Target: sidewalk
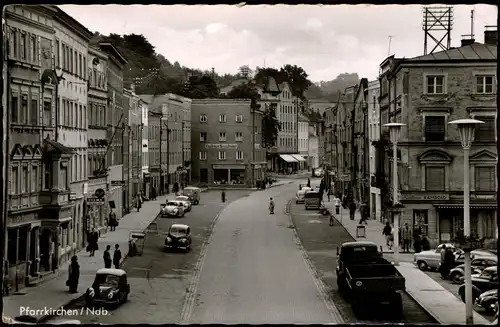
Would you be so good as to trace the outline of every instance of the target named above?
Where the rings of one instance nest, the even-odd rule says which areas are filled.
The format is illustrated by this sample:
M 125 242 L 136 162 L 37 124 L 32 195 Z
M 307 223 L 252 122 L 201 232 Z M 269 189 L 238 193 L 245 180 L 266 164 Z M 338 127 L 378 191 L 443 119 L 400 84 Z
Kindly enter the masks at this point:
M 400 253 L 400 264 L 396 267 L 406 280 L 406 292 L 434 318 L 441 324 L 465 324 L 465 304 L 455 296 L 415 266 L 411 260 L 405 260 L 404 257 L 409 256 L 413 257 L 412 254 Z M 383 253 L 394 253 L 385 245 L 385 239 L 382 234 L 383 224 L 374 220 L 369 220 L 368 225 L 364 225 L 366 233 L 366 238 L 356 238 L 356 231 L 360 217 L 358 212 L 356 212 L 355 220 L 350 220 L 348 210 L 341 209 L 342 216 L 337 218 L 347 231 L 358 241 L 371 241 L 382 247 Z M 473 315 L 475 324 L 492 324 L 486 319 L 474 311 Z M 325 206 L 334 213 L 333 202 L 325 201 Z
M 104 266 L 102 255 L 107 245 L 111 245 L 113 252 L 115 243 L 119 245 L 123 256 L 122 261 L 127 257 L 128 251 L 128 240 L 130 231 L 137 230 L 145 230 L 153 220 L 157 217 L 161 204 L 165 202 L 167 198 L 172 198 L 176 195 L 171 193 L 167 195 L 159 196 L 157 200 L 144 202 L 140 212 L 134 211 L 123 217 L 119 221 L 119 225 L 114 232 L 109 231 L 99 239 L 99 248 L 94 257 L 89 257 L 89 254 L 84 249 L 77 253 L 80 268 L 79 293 L 74 294 L 68 293 L 68 288 L 65 284 L 68 277 L 68 272 L 69 262 L 61 265 L 52 278 L 45 281 L 34 287 L 29 287 L 23 290 L 27 293 L 20 295 L 12 295 L 3 298 L 4 310 L 5 315 L 14 318 L 23 314 L 19 308 L 29 308 L 35 310 L 40 309 L 55 309 L 69 305 L 83 295 L 87 289 L 93 282 L 96 271 Z M 41 318 L 47 314 L 42 312 L 37 312 L 37 318 Z

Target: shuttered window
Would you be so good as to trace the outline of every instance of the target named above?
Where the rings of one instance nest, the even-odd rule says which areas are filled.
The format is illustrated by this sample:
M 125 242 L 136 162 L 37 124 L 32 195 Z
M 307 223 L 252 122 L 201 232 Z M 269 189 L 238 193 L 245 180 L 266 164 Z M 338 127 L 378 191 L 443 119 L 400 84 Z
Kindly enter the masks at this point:
M 484 122 L 483 124 L 477 124 L 476 128 L 475 129 L 475 136 L 474 141 L 477 142 L 494 142 L 495 140 L 495 117 L 489 116 L 491 117 L 477 117 L 477 119 Z
M 426 173 L 425 181 L 426 183 L 426 190 L 429 191 L 444 191 L 445 189 L 445 167 L 426 167 L 425 173 Z
M 475 190 L 478 191 L 495 191 L 495 167 L 476 167 L 475 170 Z
M 425 138 L 426 142 L 439 142 L 444 141 L 445 137 L 445 116 L 425 116 Z

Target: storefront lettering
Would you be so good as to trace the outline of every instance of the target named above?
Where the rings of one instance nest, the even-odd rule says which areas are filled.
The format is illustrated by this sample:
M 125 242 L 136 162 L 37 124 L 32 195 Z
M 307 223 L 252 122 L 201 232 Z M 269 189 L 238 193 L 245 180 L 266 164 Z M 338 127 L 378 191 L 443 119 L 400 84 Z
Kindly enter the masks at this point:
M 404 194 L 403 196 L 404 200 L 408 200 L 419 201 L 417 200 L 424 201 L 439 201 L 448 200 L 450 199 L 449 194 Z
M 238 145 L 236 144 L 205 144 L 205 148 L 208 149 L 237 149 L 238 147 Z

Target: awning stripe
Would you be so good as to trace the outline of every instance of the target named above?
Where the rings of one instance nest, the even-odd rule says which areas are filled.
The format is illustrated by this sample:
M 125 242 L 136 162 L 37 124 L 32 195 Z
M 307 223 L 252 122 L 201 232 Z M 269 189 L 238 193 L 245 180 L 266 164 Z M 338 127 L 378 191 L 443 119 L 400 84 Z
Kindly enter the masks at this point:
M 301 155 L 297 154 L 292 154 L 291 156 L 298 161 L 306 161 Z
M 439 209 L 463 209 L 465 205 L 461 204 L 434 204 L 435 207 Z M 492 210 L 497 208 L 497 205 L 493 204 L 472 204 L 471 203 L 470 208 L 477 209 L 492 209 Z
M 284 154 L 279 156 L 281 157 L 281 158 L 287 162 L 291 163 L 292 162 L 297 162 L 297 160 L 293 157 L 289 155 Z

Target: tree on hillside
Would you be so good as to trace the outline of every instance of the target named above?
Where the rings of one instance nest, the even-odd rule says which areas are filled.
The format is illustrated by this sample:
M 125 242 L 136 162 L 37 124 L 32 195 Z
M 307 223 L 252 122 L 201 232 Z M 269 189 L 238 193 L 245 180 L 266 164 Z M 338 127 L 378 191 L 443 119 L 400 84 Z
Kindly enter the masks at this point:
M 280 70 L 281 73 L 286 76 L 292 90 L 292 94 L 302 99 L 306 90 L 311 86 L 312 82 L 308 79 L 308 75 L 302 67 L 295 65 L 285 64 Z
M 151 58 L 155 58 L 155 48 L 143 35 L 133 34 L 123 35 L 123 45 L 129 49 L 140 55 L 144 57 Z
M 219 97 L 219 90 L 216 83 L 211 77 L 207 75 L 201 76 L 191 76 L 185 84 L 183 89 L 181 95 L 192 99 L 215 98 Z
M 263 68 L 257 67 L 257 72 L 254 77 L 254 80 L 257 85 L 261 87 L 265 87 L 267 85 L 268 77 L 273 77 L 277 83 L 278 84 L 280 84 L 286 81 L 286 77 L 283 73 L 278 70 L 274 68 Z
M 226 95 L 230 98 L 237 99 L 257 99 L 260 97 L 255 85 L 250 82 L 236 86 Z
M 272 104 L 265 107 L 262 119 L 262 137 L 263 147 L 269 151 L 274 145 L 275 147 L 278 136 L 279 131 L 281 131 L 281 125 L 277 118 L 276 113 L 276 104 Z

